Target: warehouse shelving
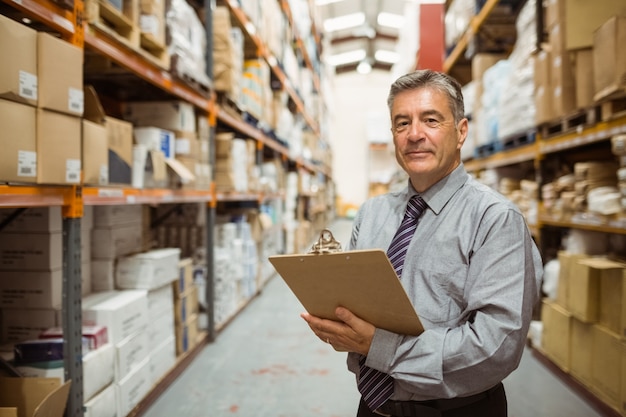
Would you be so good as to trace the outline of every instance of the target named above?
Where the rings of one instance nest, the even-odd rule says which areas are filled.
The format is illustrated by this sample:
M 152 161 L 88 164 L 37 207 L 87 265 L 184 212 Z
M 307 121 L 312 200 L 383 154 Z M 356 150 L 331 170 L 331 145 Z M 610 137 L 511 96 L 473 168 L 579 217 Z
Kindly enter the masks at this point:
M 214 184 L 207 190 L 142 189 L 111 186 L 96 187 L 81 184 L 74 186 L 57 186 L 26 184 L 0 185 L 0 207 L 15 208 L 61 206 L 63 215 L 64 268 L 63 273 L 63 322 L 65 337 L 65 378 L 73 380 L 65 416 L 79 417 L 83 415 L 81 344 L 81 297 L 80 222 L 84 206 L 128 204 L 168 204 L 205 203 L 207 210 L 207 230 L 211 230 L 214 224 L 216 207 L 219 202 L 252 202 L 258 204 L 266 199 L 285 198 L 280 193 L 273 195 L 261 193 L 216 193 Z M 31 19 L 40 27 L 59 33 L 63 39 L 89 52 L 108 59 L 130 76 L 142 81 L 164 96 L 192 103 L 207 119 L 210 129 L 214 132 L 216 125 L 220 123 L 231 127 L 256 141 L 258 150 L 270 149 L 286 164 L 292 164 L 298 169 L 303 168 L 312 173 L 331 177 L 330 169 L 300 158 L 291 158 L 287 147 L 268 137 L 260 130 L 233 116 L 217 105 L 214 92 L 210 89 L 193 87 L 174 77 L 155 60 L 149 59 L 115 37 L 84 20 L 86 0 L 74 0 L 74 9 L 68 10 L 49 0 L 1 0 L 6 6 L 1 12 Z M 309 129 L 319 135 L 319 126 L 313 117 L 307 114 L 302 99 L 276 61 L 253 31 L 248 20 L 234 1 L 227 1 L 232 13 L 250 31 L 248 35 L 253 39 L 272 70 L 307 123 Z M 163 377 L 131 414 L 138 414 L 155 399 L 191 361 L 202 346 L 215 338 L 217 329 L 209 307 L 207 331 L 202 334 L 200 343 L 192 350 L 178 357 L 175 367 Z M 301 38 L 297 36 L 296 43 L 309 67 L 313 69 L 312 58 L 308 54 Z M 277 0 L 293 25 L 287 2 Z M 210 275 L 207 287 L 207 300 L 214 299 Z M 207 233 L 207 248 L 213 248 L 212 233 Z M 212 265 L 212 250 L 207 251 L 207 267 Z M 316 73 L 312 81 L 319 92 L 319 77 Z M 209 10 L 206 17 L 210 20 L 211 14 Z

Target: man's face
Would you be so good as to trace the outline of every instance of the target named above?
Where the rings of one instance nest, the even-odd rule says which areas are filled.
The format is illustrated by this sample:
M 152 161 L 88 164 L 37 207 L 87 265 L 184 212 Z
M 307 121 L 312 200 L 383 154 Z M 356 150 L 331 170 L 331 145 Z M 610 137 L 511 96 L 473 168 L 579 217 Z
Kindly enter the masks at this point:
M 456 126 L 448 100 L 445 94 L 430 88 L 421 88 L 399 93 L 395 98 L 391 112 L 391 121 L 396 157 L 402 168 L 407 172 L 416 191 L 422 192 L 451 172 L 460 164 L 460 149 L 467 135 L 467 119 L 462 119 Z

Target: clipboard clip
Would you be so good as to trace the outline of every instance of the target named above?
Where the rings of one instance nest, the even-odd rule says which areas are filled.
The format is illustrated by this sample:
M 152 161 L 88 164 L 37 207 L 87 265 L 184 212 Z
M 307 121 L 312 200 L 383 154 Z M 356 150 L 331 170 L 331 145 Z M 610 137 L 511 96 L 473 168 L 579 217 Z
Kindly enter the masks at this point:
M 321 254 L 341 252 L 342 250 L 341 244 L 334 237 L 332 233 L 329 229 L 323 229 L 320 233 L 318 241 L 314 243 L 309 253 L 312 254 Z

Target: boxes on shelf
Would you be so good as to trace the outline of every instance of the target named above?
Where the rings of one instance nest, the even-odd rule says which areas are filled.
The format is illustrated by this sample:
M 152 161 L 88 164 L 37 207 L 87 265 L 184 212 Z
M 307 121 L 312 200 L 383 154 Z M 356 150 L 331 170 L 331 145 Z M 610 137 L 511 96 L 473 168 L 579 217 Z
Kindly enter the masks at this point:
M 37 38 L 37 32 L 30 28 L 7 17 L 0 15 L 0 98 L 19 101 L 36 107 L 38 100 Z M 6 135 L 14 140 L 14 136 Z M 1 132 L 7 132 L 3 128 Z M 0 109 L 0 114 L 4 113 Z
M 36 109 L 28 105 L 18 103 L 7 100 L 0 99 L 0 129 L 3 133 L 0 137 L 0 145 L 3 150 L 0 154 L 0 181 L 28 183 L 35 183 L 37 179 L 37 143 L 36 128 L 37 122 Z
M 171 336 L 161 340 L 159 340 L 150 354 L 150 362 L 149 366 L 152 384 L 156 383 L 169 371 L 176 365 L 176 340 L 173 334 Z
M 623 93 L 626 88 L 626 52 L 623 47 L 626 41 L 626 16 L 614 16 L 607 21 L 594 32 L 593 41 L 593 63 L 595 100 L 600 100 L 615 93 Z
M 86 399 L 84 405 L 84 417 L 117 417 L 116 397 L 115 384 L 110 384 L 91 398 Z
M 541 320 L 543 322 L 542 349 L 548 358 L 549 358 L 563 370 L 569 373 L 571 361 L 571 353 L 572 315 L 567 311 L 554 302 L 544 299 L 542 303 Z
M 192 104 L 182 101 L 150 101 L 148 102 L 128 102 L 124 103 L 123 112 L 123 118 L 133 124 L 136 128 L 141 127 L 156 127 L 171 131 L 179 131 L 196 132 L 196 121 L 195 110 Z M 173 156 L 173 145 L 172 152 L 170 156 Z
M 37 148 L 37 183 L 42 184 L 79 184 L 81 180 L 81 118 L 43 109 L 38 109 L 36 126 Z
M 148 393 L 152 387 L 150 369 L 150 359 L 147 357 L 123 379 L 115 383 L 117 403 L 117 416 L 127 416 Z
M 112 117 L 106 115 L 95 90 L 92 86 L 85 86 L 84 91 L 85 105 L 84 118 L 95 123 L 102 125 L 106 128 L 108 152 L 108 165 L 109 183 L 130 185 L 132 180 L 131 172 L 133 161 L 133 128 L 132 123 Z
M 591 380 L 593 352 L 593 324 L 584 323 L 574 317 L 571 322 L 570 355 L 570 372 L 572 376 L 587 386 L 591 386 Z
M 163 248 L 120 258 L 117 261 L 115 276 L 116 287 L 123 289 L 155 289 L 176 280 L 178 275 L 178 264 L 180 257 L 180 248 Z
M 38 32 L 37 37 L 38 93 L 38 106 L 48 110 L 52 110 L 75 116 L 82 116 L 84 109 L 83 74 L 83 50 L 75 45 L 44 32 Z
M 61 309 L 35 309 L 13 308 L 4 308 L 2 311 L 2 329 L 1 342 L 6 343 L 14 343 L 28 340 L 37 339 L 42 332 L 51 327 L 58 327 L 62 325 L 62 313 Z
M 82 119 L 82 155 L 83 183 L 90 185 L 107 185 L 109 181 L 108 141 L 106 126 Z
M 61 211 L 61 207 L 57 206 L 51 206 L 49 207 L 30 207 L 22 212 L 8 224 L 3 227 L 2 232 L 35 233 L 51 233 L 62 232 L 63 229 Z M 17 210 L 10 208 L 0 209 L 0 222 L 4 221 L 10 216 L 14 215 Z
M 60 309 L 62 305 L 63 269 L 57 269 L 52 271 L 3 271 L 0 275 L 0 308 L 45 308 Z
M 62 268 L 62 248 L 62 232 L 56 232 L 54 233 L 31 233 L 27 234 L 19 233 L 3 233 L 0 242 L 0 270 L 54 271 Z
M 598 395 L 599 398 L 616 410 L 621 410 L 622 406 L 621 401 L 622 367 L 621 363 L 623 354 L 624 345 L 620 340 L 619 336 L 602 326 L 598 325 L 594 325 L 592 329 L 593 350 L 591 371 L 591 390 Z

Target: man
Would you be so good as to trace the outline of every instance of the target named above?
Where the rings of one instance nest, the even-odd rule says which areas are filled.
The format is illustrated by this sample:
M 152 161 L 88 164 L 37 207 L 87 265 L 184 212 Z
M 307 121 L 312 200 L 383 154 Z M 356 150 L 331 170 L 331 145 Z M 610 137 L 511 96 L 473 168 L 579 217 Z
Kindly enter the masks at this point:
M 388 98 L 396 160 L 409 176 L 407 187 L 402 191 L 376 197 L 364 202 L 355 219 L 349 249 L 386 248 L 401 282 L 421 319 L 425 331 L 417 337 L 397 334 L 372 326 L 341 306 L 336 309 L 337 320 L 324 320 L 306 313 L 301 314 L 317 336 L 338 351 L 348 352 L 348 369 L 355 373 L 362 396 L 357 416 L 390 416 L 507 417 L 506 397 L 501 381 L 518 366 L 525 344 L 533 309 L 538 300 L 542 270 L 542 261 L 521 213 L 510 201 L 488 187 L 477 182 L 466 172 L 460 158 L 460 150 L 467 136 L 468 122 L 465 117 L 461 87 L 457 81 L 445 74 L 427 70 L 421 70 L 401 77 L 392 84 Z M 395 234 L 408 234 L 404 229 L 405 206 L 419 209 L 417 225 L 404 240 L 405 248 L 398 249 Z M 403 258 L 399 266 L 395 263 L 398 257 Z M 368 382 L 373 375 L 376 382 Z M 396 255 L 401 250 L 407 254 Z

